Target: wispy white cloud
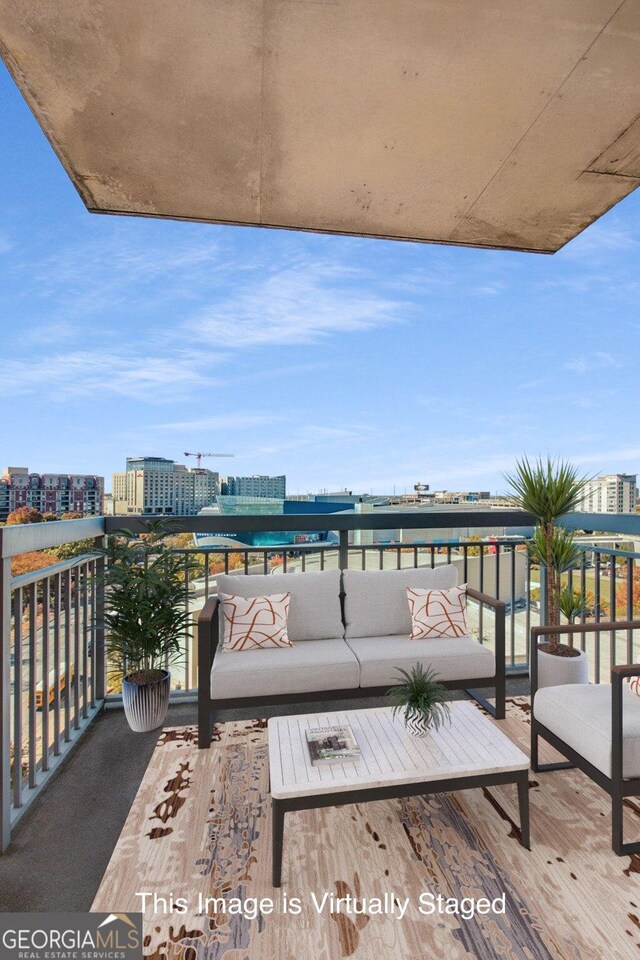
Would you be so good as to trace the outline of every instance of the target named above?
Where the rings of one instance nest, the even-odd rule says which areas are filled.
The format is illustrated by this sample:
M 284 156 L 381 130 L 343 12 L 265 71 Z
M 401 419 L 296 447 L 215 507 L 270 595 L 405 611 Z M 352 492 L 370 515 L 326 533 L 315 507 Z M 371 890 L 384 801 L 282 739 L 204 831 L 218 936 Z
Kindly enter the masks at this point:
M 352 459 L 356 445 L 363 449 L 376 439 L 381 439 L 380 429 L 370 424 L 362 423 L 351 423 L 347 426 L 338 426 L 327 424 L 304 423 L 298 418 L 292 418 L 276 438 L 259 441 L 243 452 L 245 457 L 273 456 L 298 451 L 304 452 L 307 457 L 307 451 L 316 451 L 321 453 L 322 460 L 326 460 L 328 451 L 341 451 L 342 457 L 346 452 Z
M 564 364 L 564 369 L 581 374 L 605 369 L 618 368 L 623 366 L 622 362 L 611 353 L 603 351 L 595 351 L 587 355 L 573 358 Z
M 222 255 L 219 241 L 209 238 L 195 240 L 191 237 L 177 237 L 169 244 L 160 236 L 139 240 L 117 225 L 107 233 L 86 240 L 82 245 L 67 243 L 37 262 L 16 259 L 14 269 L 18 276 L 29 274 L 29 283 L 37 297 L 47 303 L 50 319 L 68 321 L 104 313 L 129 312 L 158 309 L 165 313 L 169 304 L 175 301 L 187 304 L 198 298 L 203 283 L 210 283 L 221 267 Z
M 63 342 L 86 337 L 86 329 L 80 320 L 75 321 L 62 319 L 58 320 L 51 319 L 47 322 L 32 327 L 20 332 L 20 345 L 31 344 L 55 343 L 57 346 Z
M 472 287 L 470 292 L 482 296 L 497 296 L 505 290 L 505 284 L 500 281 L 495 281 L 493 282 L 488 282 Z
M 194 358 L 187 354 L 168 357 L 140 357 L 121 351 L 102 352 L 72 351 L 47 357 L 16 360 L 6 359 L 2 362 L 3 375 L 0 384 L 0 395 L 11 396 L 39 393 L 46 402 L 59 402 L 74 396 L 88 396 L 96 392 L 156 403 L 171 402 L 213 382 L 210 376 L 200 371 L 194 363 Z
M 640 244 L 638 233 L 623 225 L 616 219 L 608 219 L 594 223 L 563 248 L 558 255 L 559 259 L 574 260 L 606 256 L 607 254 L 625 252 L 637 248 Z
M 222 431 L 227 430 L 241 430 L 278 422 L 283 418 L 274 415 L 245 413 L 224 413 L 219 415 L 182 421 L 157 424 L 151 429 L 166 431 L 175 431 L 186 433 L 191 431 L 208 430 Z
M 124 232 L 114 228 L 109 234 L 100 236 L 79 246 L 68 244 L 45 258 L 34 271 L 35 278 L 47 288 L 63 287 L 71 292 L 100 283 L 116 286 L 141 284 L 159 278 L 170 280 L 173 271 L 177 278 L 205 265 L 209 268 L 221 259 L 221 250 L 219 242 L 213 239 L 175 239 L 170 244 L 159 240 L 155 241 L 148 239 L 138 241 Z
M 582 450 L 576 450 L 566 458 L 576 464 L 599 464 L 599 472 L 609 472 L 613 469 L 622 470 L 630 469 L 632 464 L 636 462 L 633 471 L 637 470 L 637 462 L 640 458 L 640 446 L 631 445 L 613 448 Z M 611 468 L 612 463 L 616 468 Z
M 328 338 L 332 334 L 362 331 L 399 322 L 411 307 L 381 293 L 376 278 L 354 268 L 347 271 L 342 266 L 322 261 L 307 260 L 274 270 L 266 277 L 261 273 L 244 281 L 223 301 L 210 307 L 182 325 L 182 330 L 203 342 L 225 349 L 243 349 L 260 345 L 292 345 L 312 343 Z

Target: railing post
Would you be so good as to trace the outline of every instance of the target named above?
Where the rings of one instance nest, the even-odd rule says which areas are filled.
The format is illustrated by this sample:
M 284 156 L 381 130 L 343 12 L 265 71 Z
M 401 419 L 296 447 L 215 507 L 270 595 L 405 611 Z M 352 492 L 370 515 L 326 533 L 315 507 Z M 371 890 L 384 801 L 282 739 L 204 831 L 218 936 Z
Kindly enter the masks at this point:
M 539 569 L 540 583 L 540 625 L 547 625 L 547 587 L 546 566 L 540 565 Z
M 11 681 L 10 664 L 11 632 L 11 558 L 0 558 L 0 741 L 0 852 L 6 850 L 11 840 L 11 769 L 10 746 L 10 685 Z M 15 655 L 20 656 L 22 651 L 18 651 Z M 17 762 L 21 762 L 20 756 Z
M 349 556 L 349 531 L 340 529 L 339 534 L 339 569 L 344 570 L 348 568 Z
M 106 679 L 105 636 L 104 624 L 105 602 L 105 585 L 104 581 L 105 565 L 105 558 L 103 554 L 97 558 L 95 567 L 96 587 L 96 600 L 94 614 L 95 618 L 93 640 L 93 667 L 95 682 L 95 697 L 97 701 L 105 699 Z M 94 542 L 95 547 L 99 549 L 103 547 L 107 538 L 97 537 Z

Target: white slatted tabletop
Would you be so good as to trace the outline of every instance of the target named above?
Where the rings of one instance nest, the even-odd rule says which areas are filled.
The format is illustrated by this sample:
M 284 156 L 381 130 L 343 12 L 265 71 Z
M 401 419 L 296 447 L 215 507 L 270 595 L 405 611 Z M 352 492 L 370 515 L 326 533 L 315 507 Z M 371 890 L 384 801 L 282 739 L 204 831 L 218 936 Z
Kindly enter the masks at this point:
M 272 798 L 281 799 L 337 793 L 350 790 L 478 776 L 529 769 L 529 758 L 487 717 L 468 701 L 454 701 L 449 704 L 451 709 L 451 722 L 423 737 L 414 737 L 407 732 L 400 717 L 393 718 L 391 707 L 270 718 L 268 723 L 269 760 Z M 349 723 L 362 753 L 360 760 L 312 767 L 306 740 L 307 728 Z

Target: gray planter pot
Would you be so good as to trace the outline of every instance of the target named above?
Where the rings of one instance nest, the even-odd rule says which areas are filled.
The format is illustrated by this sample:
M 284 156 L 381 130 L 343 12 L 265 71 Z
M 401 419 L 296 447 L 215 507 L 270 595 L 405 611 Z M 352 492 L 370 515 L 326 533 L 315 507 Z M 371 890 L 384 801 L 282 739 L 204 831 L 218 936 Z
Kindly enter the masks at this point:
M 578 657 L 567 657 L 557 656 L 538 649 L 538 688 L 567 684 L 584 683 L 589 683 L 589 667 L 587 655 L 581 650 Z
M 122 691 L 124 710 L 131 729 L 135 732 L 148 732 L 161 726 L 165 719 L 169 703 L 171 677 L 168 671 L 162 670 L 163 676 L 157 680 L 141 684 L 131 683 L 126 676 L 122 684 Z

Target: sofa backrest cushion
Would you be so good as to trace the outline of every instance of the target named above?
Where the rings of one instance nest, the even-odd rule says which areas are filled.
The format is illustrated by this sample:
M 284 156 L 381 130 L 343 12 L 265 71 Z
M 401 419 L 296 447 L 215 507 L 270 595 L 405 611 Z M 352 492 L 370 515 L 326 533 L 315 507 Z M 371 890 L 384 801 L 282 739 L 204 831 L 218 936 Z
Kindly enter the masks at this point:
M 410 634 L 412 625 L 406 587 L 429 589 L 448 589 L 457 586 L 458 573 L 453 563 L 433 567 L 422 567 L 397 570 L 369 571 L 343 570 L 345 634 L 347 638 Z
M 266 575 L 232 575 L 218 574 L 217 579 L 217 592 L 244 597 L 255 597 L 278 593 L 291 593 L 288 619 L 288 637 L 294 643 L 305 640 L 344 638 L 344 627 L 341 614 L 340 589 L 340 570 L 328 570 L 319 572 Z

